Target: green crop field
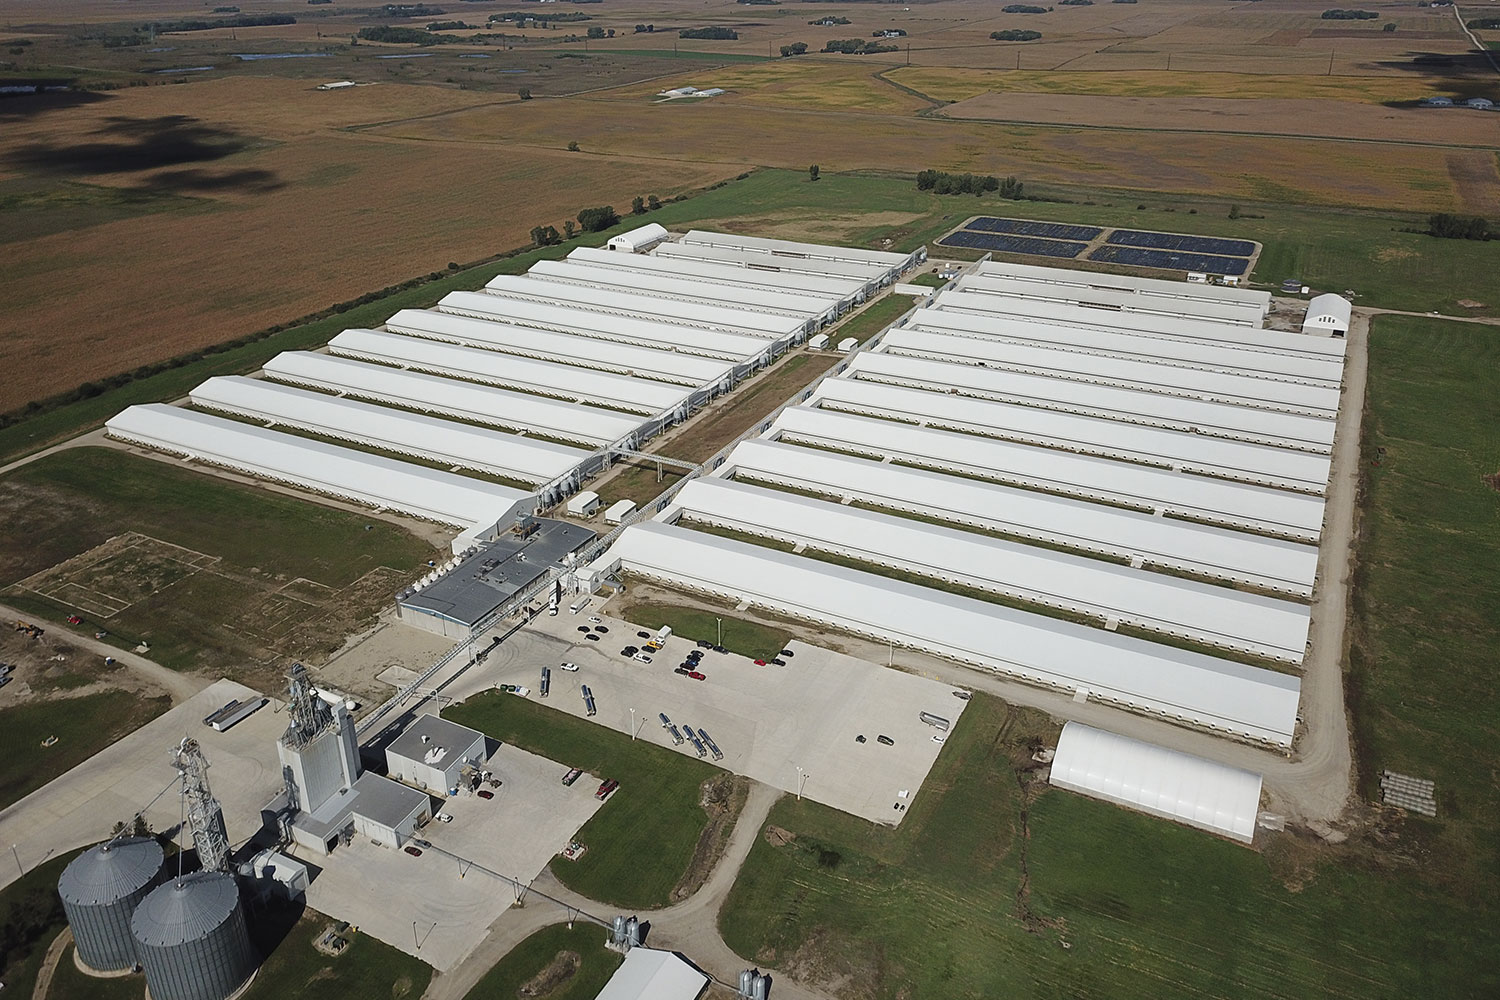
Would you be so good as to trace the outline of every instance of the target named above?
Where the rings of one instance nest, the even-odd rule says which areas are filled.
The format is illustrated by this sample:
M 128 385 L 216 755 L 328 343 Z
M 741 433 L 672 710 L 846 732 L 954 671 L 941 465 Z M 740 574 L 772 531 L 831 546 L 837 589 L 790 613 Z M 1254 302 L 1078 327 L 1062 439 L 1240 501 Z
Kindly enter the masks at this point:
M 27 703 L 0 710 L 0 732 L 4 732 L 7 751 L 0 766 L 0 809 L 9 806 L 167 710 L 171 703 L 167 697 L 143 698 L 138 693 L 117 690 L 62 699 Z M 54 735 L 58 741 L 48 748 L 40 744 Z
M 700 804 L 700 785 L 723 772 L 702 762 L 511 695 L 489 692 L 448 709 L 444 717 L 482 731 L 491 737 L 603 778 L 614 778 L 622 783 L 604 807 L 578 831 L 576 839 L 587 846 L 587 853 L 577 862 L 555 859 L 550 869 L 566 886 L 592 899 L 626 907 L 649 908 L 667 905 L 671 891 L 688 870 L 700 834 L 709 819 Z
M 553 925 L 531 935 L 514 948 L 469 991 L 465 1000 L 510 1000 L 518 996 L 538 996 L 550 1000 L 593 1000 L 623 961 L 623 957 L 602 947 L 606 931 L 591 923 L 577 923 L 571 929 L 565 924 Z M 574 956 L 577 962 L 559 963 L 555 975 L 560 976 L 563 970 L 571 970 L 565 978 L 546 977 L 546 982 L 557 983 L 548 990 L 539 982 L 536 987 L 545 991 L 522 993 L 521 989 L 550 967 L 561 956 Z

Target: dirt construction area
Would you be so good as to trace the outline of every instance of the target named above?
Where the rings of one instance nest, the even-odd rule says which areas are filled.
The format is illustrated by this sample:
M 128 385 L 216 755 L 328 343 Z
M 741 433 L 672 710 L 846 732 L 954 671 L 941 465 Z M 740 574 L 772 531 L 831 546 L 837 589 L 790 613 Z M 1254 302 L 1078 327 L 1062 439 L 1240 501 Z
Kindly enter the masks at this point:
M 708 752 L 706 759 L 728 770 L 875 822 L 897 825 L 918 792 L 941 748 L 933 739 L 940 731 L 918 720 L 918 712 L 927 711 L 956 723 L 967 702 L 953 696 L 951 686 L 794 640 L 784 666 L 758 666 L 745 656 L 704 651 L 702 682 L 673 672 L 696 644 L 674 635 L 648 665 L 619 655 L 623 646 L 642 645 L 637 626 L 609 616 L 606 608 L 591 607 L 576 615 L 543 616 L 499 646 L 482 667 L 470 671 L 444 693 L 460 699 L 503 682 L 527 686 L 530 699 L 630 734 L 694 756 L 693 742 L 676 743 L 660 714 L 678 728 L 706 732 L 722 753 L 722 760 Z M 587 641 L 577 629 L 598 613 L 608 631 L 597 641 Z M 540 698 L 541 667 L 551 667 L 550 695 Z M 581 689 L 588 686 L 597 712 L 591 718 Z M 577 672 L 560 669 L 564 662 L 577 664 Z

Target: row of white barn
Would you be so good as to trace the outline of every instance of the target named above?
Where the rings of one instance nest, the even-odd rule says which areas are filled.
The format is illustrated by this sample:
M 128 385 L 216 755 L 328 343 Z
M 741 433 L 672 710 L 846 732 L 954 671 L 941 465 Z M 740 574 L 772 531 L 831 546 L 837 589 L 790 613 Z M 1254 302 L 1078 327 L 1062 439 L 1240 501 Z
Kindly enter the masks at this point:
M 1344 342 L 1262 329 L 1270 296 L 1252 291 L 987 262 L 966 274 L 738 446 L 709 474 L 683 487 L 653 521 L 630 526 L 585 576 L 588 587 L 624 572 L 938 655 L 1084 698 L 1286 750 L 1294 739 L 1327 484 L 1342 385 Z M 1247 840 L 1260 792 L 1239 777 L 1229 819 L 1199 824 Z M 1185 802 L 1144 808 L 1195 823 L 1190 793 Z M 1053 779 L 1078 788 L 1117 780 L 1062 776 Z
M 270 359 L 259 377 L 213 377 L 192 391 L 185 406 L 132 406 L 105 424 L 110 437 L 328 496 L 417 516 L 464 529 L 455 547 L 574 492 L 621 451 L 633 450 L 800 343 L 909 269 L 921 255 L 879 253 L 694 231 L 682 239 L 684 257 L 668 256 L 657 227 L 624 244 L 654 245 L 659 256 L 579 248 L 563 260 L 538 262 L 526 275 L 498 275 L 481 291 L 450 292 L 432 309 L 401 309 L 380 329 L 345 329 L 322 351 L 290 351 Z M 713 250 L 714 260 L 694 260 L 691 249 Z

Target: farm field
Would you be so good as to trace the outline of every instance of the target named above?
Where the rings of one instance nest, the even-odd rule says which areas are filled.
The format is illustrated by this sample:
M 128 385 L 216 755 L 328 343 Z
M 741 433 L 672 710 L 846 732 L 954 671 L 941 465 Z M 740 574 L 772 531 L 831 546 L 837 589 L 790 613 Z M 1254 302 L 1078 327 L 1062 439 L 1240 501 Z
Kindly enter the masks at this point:
M 569 767 L 618 780 L 622 787 L 575 835 L 589 849 L 577 862 L 554 858 L 549 870 L 565 885 L 588 898 L 625 907 L 655 908 L 673 901 L 673 889 L 690 873 L 700 833 L 710 820 L 701 803 L 705 783 L 723 784 L 733 777 L 708 764 L 645 741 L 632 741 L 628 735 L 508 694 L 489 692 L 447 708 L 444 717 Z
M 0 560 L 1 600 L 55 622 L 75 613 L 85 618 L 83 627 L 108 630 L 110 642 L 128 649 L 145 642 L 151 658 L 173 669 L 211 671 L 255 685 L 278 684 L 285 658 L 299 658 L 316 665 L 389 602 L 390 593 L 435 551 L 404 528 L 369 513 L 340 510 L 113 449 L 76 448 L 48 456 L 0 478 Z
M 533 934 L 518 945 L 466 994 L 466 1000 L 509 1000 L 517 996 L 535 996 L 555 1000 L 593 1000 L 623 961 L 622 955 L 602 948 L 603 929 L 588 923 L 580 923 L 571 928 L 565 924 L 553 925 Z

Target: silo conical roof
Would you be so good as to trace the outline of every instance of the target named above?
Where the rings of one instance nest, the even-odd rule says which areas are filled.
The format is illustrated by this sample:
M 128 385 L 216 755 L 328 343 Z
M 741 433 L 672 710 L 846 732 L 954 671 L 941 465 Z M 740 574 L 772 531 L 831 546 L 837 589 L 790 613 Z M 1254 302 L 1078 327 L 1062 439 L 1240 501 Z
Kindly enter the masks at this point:
M 132 919 L 132 931 L 139 944 L 156 947 L 169 947 L 203 939 L 220 927 L 239 904 L 238 888 L 233 876 L 218 872 L 196 872 L 165 883 L 145 898 L 137 908 Z
M 66 901 L 83 905 L 105 905 L 129 896 L 151 882 L 161 869 L 164 858 L 163 848 L 152 838 L 122 838 L 86 851 L 68 864 L 59 880 L 58 891 Z

